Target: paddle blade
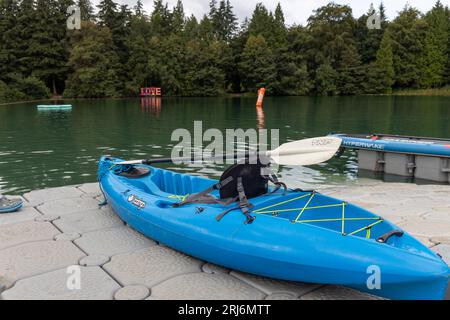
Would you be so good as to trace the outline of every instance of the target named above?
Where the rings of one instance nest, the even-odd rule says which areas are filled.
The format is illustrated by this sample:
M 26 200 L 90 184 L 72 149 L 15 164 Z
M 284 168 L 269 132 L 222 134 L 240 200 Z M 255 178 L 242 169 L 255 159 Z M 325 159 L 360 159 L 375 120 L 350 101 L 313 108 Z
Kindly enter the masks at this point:
M 342 139 L 336 137 L 326 136 L 295 141 L 283 144 L 275 150 L 269 151 L 265 154 L 275 162 L 282 165 L 310 165 L 325 162 L 334 156 L 338 150 L 342 142 Z

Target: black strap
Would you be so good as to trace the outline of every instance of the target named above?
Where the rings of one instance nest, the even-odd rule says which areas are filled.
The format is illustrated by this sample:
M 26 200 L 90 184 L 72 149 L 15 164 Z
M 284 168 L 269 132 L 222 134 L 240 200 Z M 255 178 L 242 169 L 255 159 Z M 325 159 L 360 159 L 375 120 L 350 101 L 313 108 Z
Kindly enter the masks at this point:
M 255 217 L 250 215 L 250 211 L 253 207 L 253 206 L 248 200 L 246 194 L 245 196 L 245 192 L 242 181 L 242 177 L 238 177 L 237 182 L 237 187 L 239 199 L 239 206 L 242 212 L 246 217 L 245 225 L 246 224 L 251 224 L 255 219 Z
M 192 194 L 182 201 L 171 205 L 174 207 L 179 207 L 186 204 L 191 203 L 201 203 L 212 204 L 216 203 L 221 205 L 226 206 L 236 201 L 238 198 L 231 198 L 227 200 L 222 201 L 213 196 L 208 194 L 215 190 L 219 190 L 220 189 L 229 183 L 233 180 L 232 175 L 222 181 L 215 184 L 200 192 Z
M 251 224 L 255 219 L 255 217 L 250 215 L 250 211 L 253 207 L 253 206 L 248 200 L 246 194 L 245 196 L 245 192 L 242 181 L 242 177 L 238 177 L 237 180 L 237 187 L 239 202 L 238 206 L 233 207 L 226 210 L 217 216 L 216 215 L 216 220 L 219 221 L 227 214 L 232 211 L 238 209 L 240 209 L 242 212 L 246 217 L 245 225 L 246 224 Z
M 273 183 L 276 186 L 274 190 L 269 193 L 272 194 L 276 192 L 282 187 L 283 187 L 283 194 L 286 194 L 287 190 L 287 185 L 284 183 L 279 181 L 276 175 L 274 174 L 270 174 L 272 175 L 267 176 L 267 179 Z

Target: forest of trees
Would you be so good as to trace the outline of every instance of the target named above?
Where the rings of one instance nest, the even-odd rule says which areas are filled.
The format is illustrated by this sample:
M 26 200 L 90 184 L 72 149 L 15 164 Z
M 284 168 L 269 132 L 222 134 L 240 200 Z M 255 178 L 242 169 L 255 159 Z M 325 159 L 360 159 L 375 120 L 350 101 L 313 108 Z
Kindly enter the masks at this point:
M 408 5 L 389 22 L 385 17 L 383 4 L 378 9 L 381 19 L 381 29 L 368 29 L 366 23 L 370 12 L 356 19 L 349 6 L 331 3 L 315 10 L 305 25 L 286 25 L 282 8 L 279 3 L 273 11 L 258 3 L 250 17 L 239 24 L 229 0 L 210 0 L 210 10 L 200 19 L 185 14 L 181 0 L 172 9 L 162 0 L 155 0 L 152 13 L 143 11 L 142 1 L 138 0 L 133 8 L 108 0 L 102 0 L 95 11 L 90 0 L 0 0 L 0 102 L 42 98 L 61 95 L 75 98 L 136 97 L 141 86 L 161 86 L 164 95 L 194 96 L 212 96 L 229 93 L 256 92 L 257 86 L 264 85 L 270 95 L 331 95 L 388 94 L 395 90 L 409 88 L 438 88 L 450 84 L 449 38 L 450 34 L 450 10 L 438 1 L 430 11 L 423 13 Z M 73 4 L 80 5 L 82 21 L 81 30 L 67 30 L 67 7 Z

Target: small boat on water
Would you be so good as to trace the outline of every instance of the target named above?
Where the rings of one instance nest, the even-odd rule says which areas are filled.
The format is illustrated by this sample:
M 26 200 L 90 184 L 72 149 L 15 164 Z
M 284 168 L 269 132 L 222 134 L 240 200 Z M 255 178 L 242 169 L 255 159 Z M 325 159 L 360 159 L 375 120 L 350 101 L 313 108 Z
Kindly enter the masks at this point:
M 382 134 L 331 134 L 342 139 L 342 146 L 348 148 L 398 153 L 419 155 L 423 155 L 443 157 L 450 157 L 450 139 L 409 136 Z
M 54 104 L 56 105 L 37 105 L 37 109 L 40 110 L 70 110 L 72 109 L 72 105 L 68 104 L 62 104 L 58 105 Z
M 400 228 L 372 212 L 338 199 L 310 190 L 291 189 L 281 190 L 279 181 L 276 188 L 270 188 L 249 176 L 250 181 L 243 182 L 240 176 L 237 182 L 239 203 L 227 200 L 224 191 L 230 180 L 227 170 L 219 181 L 175 172 L 143 164 L 122 164 L 122 160 L 110 157 L 101 157 L 98 171 L 99 183 L 107 201 L 122 220 L 141 233 L 172 248 L 206 261 L 244 272 L 278 279 L 305 282 L 343 285 L 383 297 L 394 299 L 442 299 L 445 295 L 450 273 L 449 267 L 439 256 Z M 260 193 L 256 196 L 245 196 L 244 191 L 249 186 Z

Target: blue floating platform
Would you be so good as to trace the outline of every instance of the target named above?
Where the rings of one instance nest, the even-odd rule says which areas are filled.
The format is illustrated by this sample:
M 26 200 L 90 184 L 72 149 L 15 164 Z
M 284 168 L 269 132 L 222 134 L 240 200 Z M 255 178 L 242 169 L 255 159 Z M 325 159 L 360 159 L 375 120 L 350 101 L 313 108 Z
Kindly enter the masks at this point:
M 68 104 L 62 104 L 58 105 L 37 105 L 37 109 L 40 110 L 70 110 L 72 109 L 72 105 Z
M 359 149 L 375 151 L 399 153 L 407 154 L 432 156 L 439 157 L 450 157 L 450 139 L 433 138 L 395 135 L 377 134 L 370 135 L 350 134 L 332 134 L 342 139 L 342 147 L 353 149 Z

